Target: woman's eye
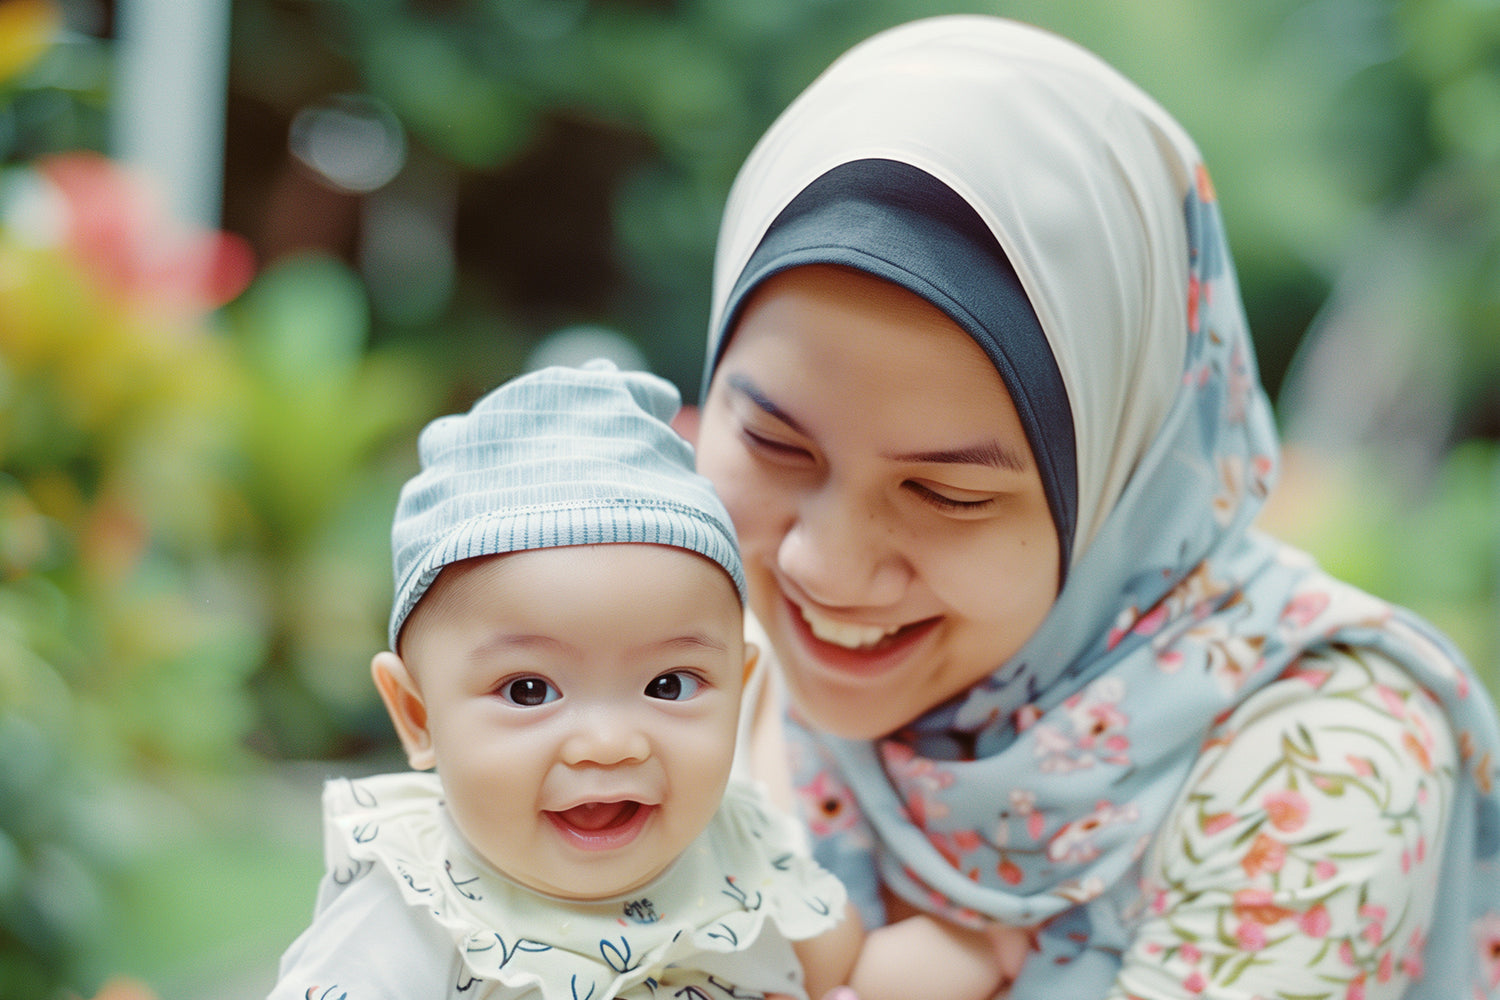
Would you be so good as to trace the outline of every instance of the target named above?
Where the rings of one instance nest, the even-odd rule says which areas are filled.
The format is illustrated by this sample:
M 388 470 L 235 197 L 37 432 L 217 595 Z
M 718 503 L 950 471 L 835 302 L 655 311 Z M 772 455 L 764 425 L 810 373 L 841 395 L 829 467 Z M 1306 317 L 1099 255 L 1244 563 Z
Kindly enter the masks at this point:
M 648 697 L 672 701 L 684 700 L 693 696 L 702 686 L 702 682 L 692 674 L 680 671 L 674 671 L 657 677 L 648 684 L 645 692 Z
M 810 453 L 804 448 L 769 437 L 745 427 L 741 431 L 751 449 L 781 457 L 810 457 Z
M 502 685 L 500 692 L 502 698 L 511 704 L 520 707 L 536 707 L 553 701 L 561 696 L 555 687 L 540 677 L 524 677 L 509 681 Z
M 995 497 L 984 497 L 976 499 L 962 499 L 953 497 L 918 482 L 908 481 L 903 485 L 930 505 L 944 511 L 965 512 L 980 512 L 995 503 Z

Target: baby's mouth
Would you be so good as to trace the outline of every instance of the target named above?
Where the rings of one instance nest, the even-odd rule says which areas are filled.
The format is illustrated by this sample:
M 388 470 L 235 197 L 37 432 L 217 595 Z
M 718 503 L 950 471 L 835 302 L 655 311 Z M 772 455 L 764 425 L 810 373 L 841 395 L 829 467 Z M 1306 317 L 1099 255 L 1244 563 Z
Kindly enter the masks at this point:
M 595 833 L 628 825 L 642 806 L 639 802 L 626 800 L 614 802 L 586 802 L 552 814 L 561 822 L 582 832 Z
M 584 851 L 607 851 L 622 848 L 632 843 L 644 828 L 656 809 L 653 805 L 635 800 L 599 801 L 581 803 L 562 810 L 549 811 L 544 814 L 569 843 Z

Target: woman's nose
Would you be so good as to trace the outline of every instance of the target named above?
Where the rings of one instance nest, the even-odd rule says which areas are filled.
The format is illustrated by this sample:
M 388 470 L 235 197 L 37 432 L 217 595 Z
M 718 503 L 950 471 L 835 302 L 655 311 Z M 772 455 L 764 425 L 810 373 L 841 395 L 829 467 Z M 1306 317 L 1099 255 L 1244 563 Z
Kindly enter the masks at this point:
M 778 568 L 810 598 L 829 607 L 880 607 L 898 602 L 910 580 L 909 564 L 901 552 L 896 535 L 872 505 L 856 503 L 832 486 L 803 495 L 783 535 L 778 550 Z
M 650 755 L 650 744 L 647 733 L 617 712 L 603 711 L 582 713 L 563 744 L 562 755 L 564 762 L 570 766 L 585 765 L 611 766 L 645 761 Z

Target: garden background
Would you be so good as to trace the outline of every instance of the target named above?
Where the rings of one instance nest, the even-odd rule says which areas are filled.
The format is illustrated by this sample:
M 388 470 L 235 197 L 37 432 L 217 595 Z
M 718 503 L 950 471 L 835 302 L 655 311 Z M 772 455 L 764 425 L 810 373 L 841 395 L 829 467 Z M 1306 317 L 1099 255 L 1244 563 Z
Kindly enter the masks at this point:
M 1014 0 L 967 4 L 902 0 L 0 0 L 0 1000 L 73 996 L 262 997 L 281 951 L 308 920 L 320 864 L 316 789 L 323 776 L 401 766 L 366 668 L 383 639 L 390 590 L 387 530 L 398 484 L 413 471 L 415 430 L 538 360 L 608 350 L 672 378 L 695 400 L 715 228 L 732 172 L 774 114 L 838 52 L 877 29 L 920 15 L 967 9 L 1030 19 L 1088 44 L 1157 96 L 1201 142 L 1220 193 L 1265 377 L 1289 441 L 1286 472 L 1265 520 L 1346 577 L 1429 615 L 1453 635 L 1496 689 L 1500 656 L 1500 5 L 1484 0 Z

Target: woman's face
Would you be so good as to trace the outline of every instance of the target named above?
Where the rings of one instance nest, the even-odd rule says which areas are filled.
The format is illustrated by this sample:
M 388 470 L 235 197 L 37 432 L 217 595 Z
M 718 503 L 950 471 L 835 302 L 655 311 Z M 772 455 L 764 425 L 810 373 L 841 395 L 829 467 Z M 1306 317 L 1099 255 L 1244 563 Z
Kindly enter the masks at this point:
M 770 277 L 751 296 L 711 383 L 698 438 L 698 463 L 727 504 L 741 541 L 752 605 L 779 656 L 795 706 L 814 726 L 847 738 L 868 739 L 887 734 L 989 675 L 1021 647 L 1045 619 L 1058 591 L 1060 550 L 1038 470 L 1010 396 L 983 350 L 939 309 L 900 287 L 852 270 L 813 264 Z

